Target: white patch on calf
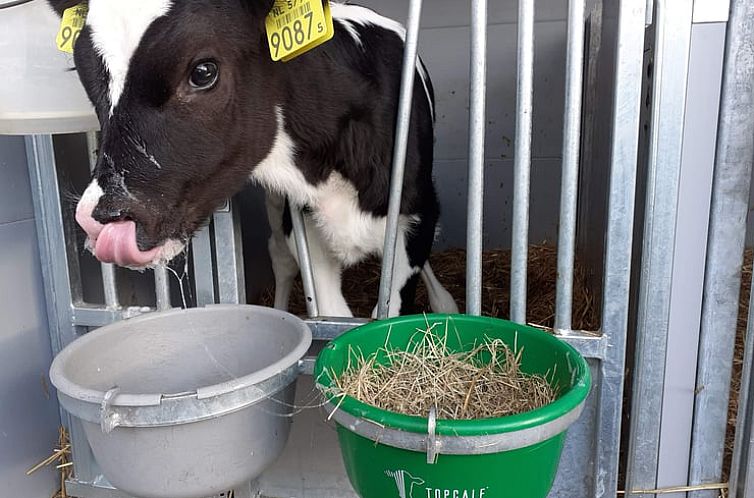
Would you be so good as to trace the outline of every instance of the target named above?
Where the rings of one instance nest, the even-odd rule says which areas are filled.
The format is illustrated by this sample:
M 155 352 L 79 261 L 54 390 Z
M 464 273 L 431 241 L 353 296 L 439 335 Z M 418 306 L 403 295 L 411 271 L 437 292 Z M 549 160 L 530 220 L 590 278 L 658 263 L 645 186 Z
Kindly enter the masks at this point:
M 102 57 L 110 75 L 109 87 L 110 111 L 111 117 L 123 91 L 131 59 L 145 33 L 154 20 L 166 14 L 172 6 L 172 0 L 90 0 L 87 21 L 92 33 L 92 39 L 95 49 Z
M 285 131 L 285 122 L 282 109 L 276 106 L 277 132 L 271 150 L 265 158 L 255 168 L 251 175 L 251 179 L 259 183 L 268 189 L 278 194 L 287 196 L 293 204 L 301 206 L 313 203 L 316 190 L 314 186 L 307 182 L 301 170 L 297 168 L 294 161 L 295 157 L 295 147 L 292 139 Z
M 362 26 L 371 25 L 377 26 L 397 34 L 405 44 L 406 34 L 406 29 L 402 24 L 394 20 L 381 15 L 368 8 L 356 5 L 331 2 L 330 7 L 334 19 L 339 21 L 354 39 L 354 40 L 359 47 L 364 46 L 358 32 L 353 25 L 354 23 Z M 433 121 L 434 119 L 434 110 L 428 84 L 428 76 L 422 64 L 417 60 L 417 67 L 428 101 Z

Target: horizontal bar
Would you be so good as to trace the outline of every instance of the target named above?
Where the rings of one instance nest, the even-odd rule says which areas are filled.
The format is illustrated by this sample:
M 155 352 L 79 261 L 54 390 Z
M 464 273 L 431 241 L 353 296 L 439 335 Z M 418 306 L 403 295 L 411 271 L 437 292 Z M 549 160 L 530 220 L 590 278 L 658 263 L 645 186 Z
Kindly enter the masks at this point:
M 65 482 L 66 491 L 69 496 L 74 496 L 78 498 L 131 498 L 130 495 L 116 489 L 99 484 L 95 484 L 80 482 L 74 479 L 70 479 Z
M 72 325 L 76 326 L 87 327 L 101 327 L 112 323 L 121 320 L 138 316 L 155 310 L 150 307 L 130 307 L 118 309 L 114 309 L 82 303 L 71 306 Z
M 368 319 L 350 318 L 316 318 L 305 320 L 312 332 L 313 338 L 316 340 L 328 341 L 336 338 L 349 330 L 370 322 Z

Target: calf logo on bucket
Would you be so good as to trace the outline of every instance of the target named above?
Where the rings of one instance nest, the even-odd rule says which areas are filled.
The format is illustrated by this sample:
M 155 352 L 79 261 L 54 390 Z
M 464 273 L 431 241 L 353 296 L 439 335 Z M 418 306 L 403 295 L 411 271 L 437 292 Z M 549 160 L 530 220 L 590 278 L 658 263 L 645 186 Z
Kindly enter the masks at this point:
M 422 486 L 425 482 L 423 479 L 415 477 L 403 470 L 391 471 L 386 469 L 385 473 L 388 477 L 392 477 L 395 481 L 399 494 L 399 498 L 420 498 L 419 495 L 414 497 L 413 493 L 416 486 Z
M 422 478 L 413 476 L 408 472 L 404 470 L 386 470 L 385 475 L 394 480 L 398 493 L 398 498 L 485 498 L 489 487 L 485 487 L 469 489 L 451 489 L 437 488 L 430 486 L 425 486 L 426 481 Z

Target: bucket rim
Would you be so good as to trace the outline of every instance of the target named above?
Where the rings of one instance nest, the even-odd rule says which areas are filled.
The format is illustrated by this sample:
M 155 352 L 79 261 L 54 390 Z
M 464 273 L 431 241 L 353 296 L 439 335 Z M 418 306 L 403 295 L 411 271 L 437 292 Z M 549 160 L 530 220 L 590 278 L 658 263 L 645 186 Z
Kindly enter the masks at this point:
M 414 324 L 418 321 L 452 320 L 483 325 L 501 325 L 514 326 L 519 334 L 534 334 L 558 348 L 564 349 L 568 357 L 572 359 L 575 378 L 567 392 L 552 403 L 540 408 L 519 414 L 493 418 L 473 420 L 453 420 L 437 419 L 435 433 L 441 436 L 486 436 L 498 434 L 508 434 L 527 430 L 552 423 L 573 413 L 580 414 L 591 387 L 591 373 L 587 361 L 573 346 L 553 335 L 537 328 L 497 318 L 459 314 L 444 314 L 435 313 L 423 315 L 407 315 L 369 323 L 350 330 L 329 343 L 318 356 L 315 366 L 314 375 L 317 386 L 325 395 L 326 401 L 338 411 L 342 411 L 360 420 L 368 421 L 383 427 L 427 436 L 429 417 L 412 416 L 389 411 L 364 403 L 350 396 L 345 396 L 335 400 L 332 394 L 327 394 L 326 389 L 332 386 L 332 381 L 326 373 L 325 365 L 335 348 L 346 346 L 353 337 L 393 325 Z
M 288 321 L 296 326 L 300 333 L 298 344 L 279 359 L 264 368 L 230 381 L 199 387 L 195 391 L 179 393 L 117 393 L 108 404 L 113 407 L 142 407 L 157 406 L 166 400 L 183 400 L 188 402 L 231 395 L 239 391 L 251 389 L 271 379 L 288 376 L 291 369 L 300 370 L 300 361 L 306 354 L 312 342 L 311 331 L 304 321 L 298 317 L 286 312 L 261 306 L 241 304 L 211 304 L 206 306 L 183 309 L 177 308 L 164 311 L 155 311 L 109 324 L 91 331 L 73 341 L 60 351 L 53 360 L 49 372 L 50 379 L 54 387 L 68 398 L 86 404 L 102 405 L 108 393 L 103 391 L 82 386 L 69 379 L 64 373 L 64 366 L 79 349 L 102 336 L 114 333 L 131 325 L 170 317 L 226 310 L 245 310 L 258 314 L 265 314 Z

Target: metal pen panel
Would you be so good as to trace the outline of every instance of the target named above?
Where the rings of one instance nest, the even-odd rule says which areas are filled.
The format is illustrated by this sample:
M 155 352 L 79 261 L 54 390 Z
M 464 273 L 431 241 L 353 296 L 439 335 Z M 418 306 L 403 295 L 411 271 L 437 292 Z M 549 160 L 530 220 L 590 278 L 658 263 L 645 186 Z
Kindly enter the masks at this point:
M 113 308 L 119 308 L 119 302 L 117 290 L 117 284 L 114 265 L 110 263 L 100 263 L 104 295 L 106 307 Z M 98 139 L 96 131 L 91 131 L 86 133 L 86 140 L 90 171 L 93 172 L 96 166 L 98 150 Z
M 754 421 L 754 363 L 754 279 L 750 290 L 749 309 L 741 378 L 732 465 L 730 476 L 729 490 L 731 498 L 744 498 L 754 496 L 754 435 L 752 428 Z
M 56 165 L 52 136 L 47 135 L 26 136 L 26 151 L 32 188 L 35 216 L 37 228 L 43 280 L 46 288 L 47 308 L 53 354 L 57 355 L 62 349 L 78 337 L 78 328 L 73 324 L 72 313 L 72 304 L 81 297 L 73 290 L 80 278 L 80 274 L 77 257 L 69 258 Z M 73 450 L 73 459 L 77 475 L 84 480 L 93 480 L 97 475 L 96 466 L 80 421 L 68 417 L 66 412 L 61 409 L 62 423 L 68 427 Z
M 622 0 L 613 8 L 617 34 L 611 114 L 610 173 L 608 188 L 608 207 L 602 307 L 602 330 L 607 339 L 605 360 L 601 363 L 601 378 L 595 393 L 599 401 L 594 444 L 595 466 L 592 489 L 596 498 L 616 497 L 617 486 L 626 345 L 627 341 L 628 306 L 634 214 L 642 82 L 645 23 L 645 3 L 627 0 Z
M 481 315 L 482 287 L 483 216 L 484 177 L 486 81 L 487 73 L 487 0 L 472 0 L 471 25 L 470 103 L 468 192 L 467 233 L 466 290 L 466 314 Z
M 386 224 L 378 302 L 377 319 L 383 319 L 388 316 L 394 268 L 398 226 L 400 212 L 406 156 L 413 98 L 413 92 L 418 50 L 418 41 L 422 4 L 422 0 L 410 0 L 406 30 L 406 34 L 398 108 L 393 156 L 388 209 Z
M 529 209 L 531 157 L 533 96 L 534 36 L 534 0 L 518 0 L 518 59 L 515 150 L 514 167 L 514 198 L 512 231 L 510 313 L 511 320 L 520 323 L 526 323 L 527 267 L 528 253 Z
M 567 331 L 572 328 L 573 284 L 575 253 L 578 186 L 580 151 L 585 29 L 584 19 L 585 9 L 585 0 L 570 0 L 568 15 L 568 36 L 567 45 L 563 151 L 563 162 L 561 182 L 560 215 L 557 260 L 557 276 L 555 330 Z
M 751 77 L 754 66 L 751 47 L 754 43 L 754 0 L 739 0 L 732 3 L 726 43 L 717 148 L 713 180 L 707 260 L 697 372 L 697 394 L 695 400 L 690 472 L 690 483 L 718 482 L 721 477 L 731 373 L 736 330 L 752 164 L 754 160 L 754 82 Z M 689 498 L 711 498 L 717 495 L 714 491 L 689 492 Z
M 319 310 L 313 273 L 313 269 L 307 239 L 304 216 L 299 208 L 291 207 L 291 214 L 300 270 L 304 289 L 307 312 L 310 318 L 319 316 Z
M 684 122 L 691 36 L 692 4 L 684 0 L 657 0 L 654 21 L 655 33 L 652 100 L 643 241 L 636 334 L 636 345 L 630 439 L 628 451 L 627 489 L 655 489 L 657 485 L 662 409 L 664 393 L 667 344 L 670 326 L 671 296 L 673 284 L 674 254 L 684 133 Z M 628 492 L 629 497 L 648 497 L 649 494 L 635 494 Z
M 196 289 L 196 303 L 198 307 L 204 306 L 208 304 L 215 304 L 216 300 L 213 271 L 212 245 L 211 243 L 210 226 L 206 225 L 195 234 L 192 243 L 194 278 Z
M 153 269 L 155 284 L 156 308 L 161 311 L 166 310 L 171 308 L 170 290 L 169 283 L 169 277 L 167 268 L 164 266 L 159 266 Z
M 218 302 L 224 304 L 246 303 L 246 295 L 245 278 L 240 221 L 238 211 L 233 209 L 232 204 L 230 201 L 213 215 L 218 289 Z

